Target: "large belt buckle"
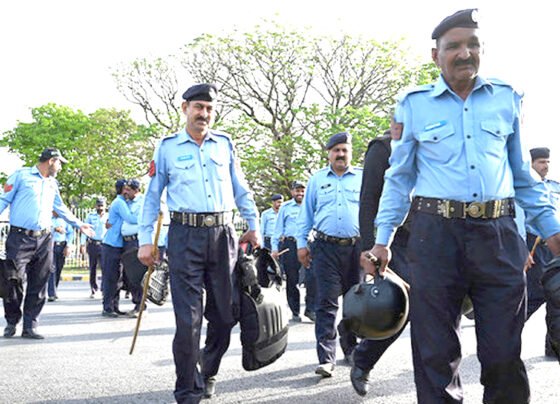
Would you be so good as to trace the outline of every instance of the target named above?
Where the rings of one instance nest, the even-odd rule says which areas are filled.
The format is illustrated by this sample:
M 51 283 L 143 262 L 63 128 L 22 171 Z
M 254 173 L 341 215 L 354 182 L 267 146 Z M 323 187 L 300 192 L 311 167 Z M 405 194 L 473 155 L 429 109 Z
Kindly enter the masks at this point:
M 437 210 L 438 214 L 439 214 L 445 218 L 450 218 L 451 209 L 449 200 L 444 200 L 442 201 L 438 201 Z
M 472 217 L 474 218 L 478 218 L 482 217 L 485 213 L 485 204 L 480 202 L 472 202 L 468 205 L 467 210 L 467 214 Z
M 208 227 L 211 227 L 215 225 L 216 221 L 215 217 L 212 215 L 206 215 L 203 220 L 203 224 Z

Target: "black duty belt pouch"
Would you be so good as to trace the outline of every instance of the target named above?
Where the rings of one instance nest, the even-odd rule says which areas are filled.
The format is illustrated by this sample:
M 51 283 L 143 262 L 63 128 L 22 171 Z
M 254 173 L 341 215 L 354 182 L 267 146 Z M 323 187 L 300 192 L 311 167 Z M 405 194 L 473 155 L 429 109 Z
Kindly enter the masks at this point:
M 279 287 L 262 288 L 258 285 L 255 264 L 252 256 L 246 256 L 241 249 L 235 271 L 235 276 L 238 295 L 237 300 L 239 307 L 237 313 L 240 326 L 240 335 L 242 346 L 242 364 L 244 369 L 248 371 L 255 370 L 266 366 L 277 360 L 286 351 L 288 333 L 287 318 L 282 302 L 282 294 Z

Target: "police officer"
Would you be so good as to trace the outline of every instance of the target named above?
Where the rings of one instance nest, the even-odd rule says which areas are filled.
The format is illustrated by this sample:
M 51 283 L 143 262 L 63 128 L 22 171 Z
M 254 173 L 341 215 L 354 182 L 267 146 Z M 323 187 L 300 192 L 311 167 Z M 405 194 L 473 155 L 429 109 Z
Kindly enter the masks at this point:
M 543 241 L 537 229 L 529 223 L 526 223 L 526 235 L 527 245 L 530 251 L 535 245 L 535 251 L 533 257 L 534 265 L 527 272 L 527 319 L 545 303 L 545 298 L 542 286 L 540 280 L 544 266 L 553 258 L 553 254 Z M 550 192 L 551 203 L 559 207 L 560 184 L 553 180 L 546 178 L 548 171 L 550 160 L 550 150 L 545 147 L 531 149 L 530 151 L 532 162 L 532 167 L 539 175 Z M 546 316 L 547 332 L 545 340 L 545 355 L 550 357 L 559 358 L 557 353 L 553 350 L 551 342 L 551 335 L 554 335 L 553 330 L 554 319 L 560 318 L 560 309 L 551 303 L 546 303 Z M 536 245 L 537 237 L 540 237 Z
M 390 132 L 388 129 L 382 136 L 378 136 L 370 142 L 364 159 L 363 176 L 360 195 L 360 201 L 359 218 L 362 253 L 362 261 L 367 258 L 363 257 L 373 246 L 375 241 L 374 230 L 374 221 L 379 208 L 379 202 L 383 188 L 383 181 L 385 173 L 389 166 L 389 159 L 391 151 L 391 139 Z M 369 389 L 368 383 L 370 371 L 389 347 L 400 336 L 405 326 L 393 337 L 383 340 L 374 340 L 362 339 L 353 352 L 352 368 L 350 374 L 352 384 L 356 392 L 360 395 L 366 395 Z M 408 221 L 403 226 L 399 227 L 395 235 L 395 239 L 391 245 L 392 258 L 391 263 L 391 269 L 407 282 L 410 283 L 410 277 L 406 255 L 406 248 L 408 240 Z
M 62 218 L 87 234 L 93 234 L 91 226 L 80 221 L 67 208 L 61 198 L 55 177 L 66 161 L 57 148 L 48 147 L 42 152 L 37 165 L 16 170 L 8 179 L 4 187 L 4 192 L 0 197 L 0 214 L 10 205 L 10 229 L 6 242 L 6 259 L 14 261 L 17 268 L 19 279 L 11 284 L 9 292 L 10 298 L 4 300 L 4 309 L 7 325 L 4 330 L 4 338 L 15 336 L 17 324 L 23 316 L 23 325 L 22 338 L 43 339 L 42 335 L 36 332 L 39 315 L 45 303 L 46 287 L 52 264 L 53 241 L 51 229 L 53 209 Z M 23 287 L 24 280 L 26 280 L 25 301 Z M 24 302 L 23 314 L 21 308 L 22 302 Z
M 111 204 L 109 209 L 106 227 L 108 227 L 101 246 L 103 275 L 103 305 L 102 316 L 112 318 L 127 314 L 119 310 L 120 291 L 123 281 L 123 277 L 121 261 L 121 256 L 123 252 L 124 241 L 121 232 L 122 225 L 124 221 L 135 224 L 138 220 L 136 216 L 132 214 L 127 203 L 125 186 L 127 183 L 125 179 L 116 180 L 115 186 L 117 195 Z
M 351 165 L 352 155 L 351 135 L 345 132 L 332 135 L 327 144 L 329 166 L 318 171 L 310 178 L 297 224 L 298 230 L 297 236 L 298 258 L 305 268 L 309 267 L 312 257 L 317 289 L 315 331 L 319 364 L 314 372 L 323 377 L 332 376 L 336 359 L 336 340 L 337 332 L 335 325 L 339 296 L 347 292 L 350 287 L 360 281 L 360 245 L 358 219 L 360 186 L 362 182 L 362 169 Z M 339 325 L 340 341 L 345 357 L 349 358 L 356 343 L 355 335 Z M 315 231 L 313 247 L 309 252 L 307 239 L 312 227 Z
M 272 257 L 279 259 L 286 277 L 286 292 L 288 304 L 292 314 L 291 322 L 301 322 L 300 311 L 300 292 L 298 288 L 299 274 L 301 265 L 298 260 L 296 240 L 297 228 L 297 218 L 300 212 L 305 192 L 305 183 L 298 181 L 293 181 L 291 188 L 291 192 L 292 198 L 281 206 L 279 210 L 272 241 Z M 313 320 L 313 311 L 306 306 L 305 315 Z M 277 254 L 284 250 L 288 250 L 280 256 Z
M 97 282 L 97 270 L 98 262 L 101 269 L 101 244 L 106 231 L 105 225 L 107 221 L 108 215 L 106 211 L 106 202 L 105 198 L 101 197 L 96 199 L 96 211 L 89 213 L 85 220 L 85 223 L 89 223 L 93 228 L 95 234 L 91 237 L 81 236 L 80 254 L 84 255 L 87 251 L 89 270 L 89 280 L 91 292 L 90 298 L 94 298 L 96 293 L 99 289 Z
M 370 252 L 381 261 L 382 272 L 390 258 L 389 248 L 396 229 L 404 220 L 410 206 L 412 214 L 407 254 L 411 279 L 410 308 L 411 336 L 418 403 L 461 403 L 463 397 L 458 369 L 461 357 L 460 332 L 461 305 L 465 296 L 470 295 L 474 308 L 478 358 L 481 364 L 481 382 L 484 387 L 483 401 L 490 403 L 528 403 L 530 394 L 526 371 L 521 358 L 521 335 L 525 318 L 525 278 L 523 270 L 528 251 L 518 233 L 513 219 L 514 197 L 546 238 L 553 253 L 560 254 L 560 225 L 547 198 L 544 185 L 531 177 L 520 137 L 520 117 L 521 95 L 503 81 L 477 76 L 482 52 L 475 9 L 460 11 L 444 19 L 431 34 L 437 45 L 432 51 L 432 58 L 442 73 L 434 84 L 425 85 L 408 92 L 399 102 L 394 115 L 392 152 L 376 221 L 377 226 L 376 243 Z M 375 271 L 373 264 L 366 263 L 364 268 L 369 274 Z M 412 192 L 412 205 L 408 199 Z
M 132 179 L 127 181 L 125 188 L 128 204 L 131 214 L 137 218 L 139 217 L 141 207 L 144 200 L 144 196 L 140 191 L 140 182 L 136 179 Z M 123 253 L 133 249 L 138 250 L 138 227 L 137 223 L 131 223 L 124 220 L 122 224 L 121 231 L 123 239 Z M 134 304 L 134 308 L 126 314 L 133 318 L 137 317 L 140 310 L 143 289 L 141 283 L 135 283 L 128 277 L 128 287 L 132 296 L 132 301 Z
M 51 302 L 58 299 L 57 290 L 60 280 L 66 257 L 70 254 L 74 232 L 72 226 L 58 215 L 55 210 L 53 212 L 52 224 L 53 238 L 53 264 L 51 268 L 51 273 L 49 277 L 47 290 L 48 294 L 48 301 Z
M 228 134 L 210 129 L 215 116 L 217 89 L 214 84 L 198 84 L 189 88 L 183 95 L 182 111 L 186 117 L 186 128 L 163 139 L 156 151 L 150 166 L 151 179 L 146 192 L 139 227 L 139 259 L 146 265 L 153 264 L 152 247 L 153 226 L 159 211 L 161 194 L 167 187 L 167 205 L 170 211 L 171 221 L 168 233 L 168 261 L 170 272 L 171 292 L 176 321 L 176 329 L 173 345 L 173 351 L 177 376 L 174 394 L 178 403 L 198 403 L 203 396 L 210 397 L 214 394 L 216 379 L 221 359 L 229 346 L 231 329 L 235 323 L 232 311 L 232 274 L 237 258 L 238 240 L 233 223 L 233 209 L 237 207 L 250 228 L 239 241 L 248 241 L 254 246 L 258 246 L 258 214 L 252 194 L 246 183 L 235 154 L 233 142 Z M 205 346 L 199 353 L 202 313 L 208 321 Z M 206 293 L 206 306 L 203 313 L 203 289 Z
M 264 247 L 272 250 L 271 244 L 271 240 L 274 233 L 277 218 L 279 209 L 283 202 L 283 196 L 280 194 L 275 194 L 271 196 L 271 207 L 262 212 L 261 217 L 261 223 L 260 225 L 263 242 Z

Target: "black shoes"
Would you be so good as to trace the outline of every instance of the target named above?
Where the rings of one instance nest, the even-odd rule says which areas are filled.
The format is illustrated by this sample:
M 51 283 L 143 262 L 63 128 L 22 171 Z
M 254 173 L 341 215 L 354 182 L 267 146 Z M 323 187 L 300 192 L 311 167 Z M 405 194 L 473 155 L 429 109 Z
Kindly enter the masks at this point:
M 354 365 L 353 365 L 350 373 L 350 377 L 352 385 L 357 394 L 361 396 L 365 396 L 369 390 L 368 380 L 369 382 L 369 371 L 367 372 L 361 369 Z
M 4 330 L 3 336 L 6 338 L 10 338 L 14 336 L 16 332 L 16 326 L 8 323 Z
M 21 336 L 23 337 L 21 338 L 33 339 L 40 340 L 45 338 L 43 335 L 36 333 L 34 329 L 32 328 L 28 329 L 24 329 Z
M 315 374 L 319 375 L 324 378 L 331 377 L 332 377 L 335 368 L 334 364 L 330 363 L 324 363 L 318 365 L 315 370 Z
M 545 356 L 560 360 L 560 352 L 560 347 L 559 347 L 555 350 L 551 339 L 548 333 L 547 333 L 545 341 Z
M 306 317 L 313 322 L 317 321 L 316 320 L 316 316 L 314 312 L 309 310 L 305 310 L 304 315 Z
M 213 375 L 209 377 L 205 377 L 204 379 L 205 383 L 204 390 L 204 397 L 207 398 L 211 398 L 215 393 L 215 389 L 216 379 Z
M 115 312 L 109 311 L 107 311 L 103 310 L 102 312 L 102 316 L 105 317 L 112 318 L 116 318 L 120 316 Z

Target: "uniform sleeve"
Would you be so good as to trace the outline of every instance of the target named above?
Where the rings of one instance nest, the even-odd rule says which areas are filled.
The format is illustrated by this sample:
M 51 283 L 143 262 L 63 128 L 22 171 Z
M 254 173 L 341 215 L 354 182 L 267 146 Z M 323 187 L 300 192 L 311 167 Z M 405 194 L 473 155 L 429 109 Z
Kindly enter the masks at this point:
M 81 233 L 80 236 L 80 243 L 81 245 L 85 245 L 87 238 L 87 236 L 83 233 Z M 91 215 L 88 215 L 85 220 L 84 223 L 88 224 L 92 224 L 91 221 Z
M 416 181 L 417 173 L 416 161 L 415 157 L 417 145 L 412 128 L 412 116 L 410 103 L 406 97 L 397 107 L 395 113 L 395 121 L 403 124 L 403 129 L 401 139 L 391 141 L 391 156 L 389 160 L 390 167 L 386 172 L 383 190 L 376 219 L 377 232 L 376 239 L 377 244 L 389 246 L 397 229 L 404 221 L 410 206 L 410 195 Z
M 116 212 L 123 220 L 131 224 L 136 224 L 138 223 L 138 219 L 137 215 L 133 214 L 130 208 L 127 203 L 123 200 L 119 200 L 119 202 L 116 206 L 117 209 Z
M 560 233 L 560 219 L 557 209 L 550 201 L 548 194 L 548 190 L 545 183 L 537 180 L 531 176 L 530 158 L 522 141 L 520 133 L 520 124 L 519 120 L 521 105 L 521 97 L 514 93 L 514 106 L 516 113 L 514 124 L 514 130 L 513 134 L 509 136 L 507 145 L 508 149 L 508 159 L 511 167 L 514 180 L 515 197 L 516 201 L 523 209 L 526 215 L 526 219 L 545 239 L 557 233 Z
M 284 219 L 285 213 L 284 215 L 285 209 L 283 204 L 279 209 L 278 213 L 273 234 L 271 241 L 271 247 L 272 251 L 279 251 L 279 241 L 284 232 Z
M 59 190 L 57 185 L 55 193 L 53 210 L 63 219 L 73 227 L 80 228 L 84 223 L 78 219 L 66 206 L 61 198 Z
M 232 143 L 230 141 L 230 172 L 236 206 L 237 206 L 241 215 L 247 222 L 250 230 L 256 231 L 260 234 L 257 208 L 252 194 L 246 181 L 238 160 L 235 155 L 235 151 Z
M 74 231 L 73 227 L 68 224 L 66 226 L 66 241 L 69 246 L 72 242 L 74 237 Z
M 16 171 L 11 175 L 10 175 L 4 187 L 4 191 L 0 196 L 0 214 L 11 204 L 13 200 L 15 195 L 16 195 L 19 184 L 20 178 L 20 171 Z
M 317 178 L 315 174 L 309 180 L 300 211 L 297 218 L 297 234 L 296 239 L 298 248 L 306 248 L 308 242 L 307 240 L 310 232 L 313 226 L 317 199 Z
M 265 226 L 265 222 L 267 214 L 267 212 L 266 210 L 262 212 L 260 219 L 260 225 L 261 237 L 264 242 L 264 240 L 265 235 L 264 234 Z
M 379 203 L 383 188 L 383 179 L 385 172 L 389 166 L 388 161 L 390 152 L 381 139 L 373 143 L 366 154 L 364 162 L 362 183 L 361 187 L 360 196 L 359 217 L 360 235 L 362 242 L 362 250 L 368 250 L 372 248 L 375 242 L 374 231 L 374 221 L 378 211 Z
M 154 231 L 154 224 L 157 220 L 158 215 L 160 210 L 161 198 L 162 193 L 168 182 L 166 161 L 163 156 L 164 145 L 162 141 L 155 151 L 153 159 L 151 164 L 155 165 L 154 174 L 151 178 L 144 195 L 144 200 L 138 222 L 139 226 L 139 245 L 153 244 L 152 235 Z

